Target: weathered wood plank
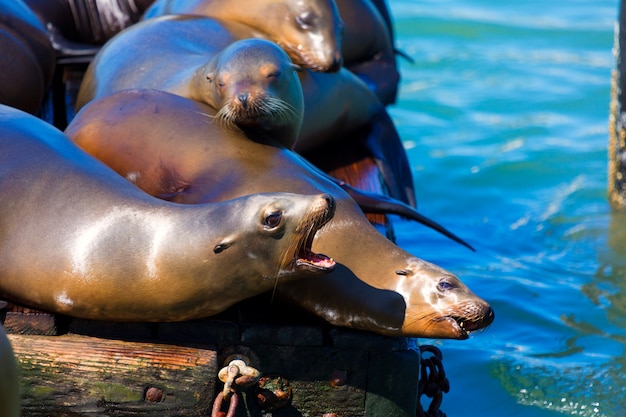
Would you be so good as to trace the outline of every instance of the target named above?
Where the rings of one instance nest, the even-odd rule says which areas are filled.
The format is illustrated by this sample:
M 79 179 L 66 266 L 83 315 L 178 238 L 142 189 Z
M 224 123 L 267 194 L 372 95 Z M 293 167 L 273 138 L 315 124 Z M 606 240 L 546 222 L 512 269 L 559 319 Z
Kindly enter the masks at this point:
M 217 356 L 215 350 L 146 342 L 130 342 L 73 335 L 55 336 L 8 335 L 17 359 L 22 381 L 22 404 L 24 417 L 74 414 L 85 415 L 102 415 L 116 411 L 134 411 L 133 415 L 152 416 L 201 415 L 209 410 L 213 399 L 217 369 Z

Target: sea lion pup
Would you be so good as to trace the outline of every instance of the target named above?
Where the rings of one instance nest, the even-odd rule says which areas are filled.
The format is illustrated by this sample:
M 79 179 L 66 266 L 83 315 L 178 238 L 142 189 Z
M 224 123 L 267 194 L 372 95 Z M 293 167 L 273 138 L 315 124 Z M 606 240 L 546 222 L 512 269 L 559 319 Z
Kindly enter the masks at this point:
M 321 73 L 307 70 L 298 72 L 300 84 L 295 76 L 293 64 L 280 48 L 266 40 L 246 38 L 250 29 L 238 24 L 201 16 L 170 15 L 141 22 L 123 31 L 104 45 L 95 57 L 85 74 L 77 99 L 77 110 L 93 99 L 126 89 L 152 88 L 170 92 L 208 104 L 218 110 L 228 103 L 228 107 L 217 115 L 227 116 L 219 120 L 230 120 L 240 128 L 265 132 L 264 138 L 281 144 L 301 152 L 329 144 L 338 138 L 347 137 L 357 128 L 367 125 L 372 126 L 371 133 L 363 139 L 380 168 L 392 196 L 411 205 L 415 204 L 413 181 L 405 151 L 391 119 L 380 101 L 357 76 L 344 69 L 334 73 Z M 241 117 L 247 114 L 259 115 L 255 117 Z
M 8 105 L 35 114 L 40 108 L 51 81 L 55 66 L 55 52 L 47 35 L 46 29 L 39 21 L 34 13 L 20 0 L 0 0 L 0 56 L 4 57 L 0 78 L 0 103 Z
M 1 404 L 0 416 L 5 417 L 19 417 L 21 413 L 20 398 L 20 386 L 18 376 L 17 363 L 10 343 L 2 326 L 0 324 L 0 406 Z
M 176 0 L 160 1 L 156 0 L 146 11 L 142 19 L 148 19 L 160 16 L 175 14 L 189 14 L 207 16 L 221 20 L 239 23 L 248 26 L 251 37 L 259 37 L 268 39 L 277 44 L 286 51 L 294 63 L 314 71 L 329 72 L 337 71 L 342 64 L 341 49 L 341 37 L 344 27 L 334 0 L 213 0 L 209 2 L 201 0 Z
M 316 279 L 334 269 L 333 260 L 310 250 L 314 234 L 332 217 L 335 205 L 333 198 L 327 194 L 305 195 L 278 193 L 251 195 L 219 203 L 193 206 L 172 203 L 149 196 L 76 146 L 58 130 L 33 116 L 5 106 L 0 106 L 0 280 L 0 296 L 23 305 L 80 318 L 120 321 L 175 321 L 206 317 L 222 311 L 238 301 L 264 292 L 285 281 L 296 279 Z
M 161 91 L 132 90 L 119 92 L 90 103 L 77 114 L 66 130 L 67 135 L 80 146 L 149 193 L 189 204 L 220 201 L 253 192 L 281 191 L 299 193 L 324 193 L 332 195 L 336 203 L 335 216 L 314 236 L 313 249 L 333 257 L 337 265 L 332 271 L 315 280 L 301 280 L 301 285 L 281 283 L 276 287 L 277 294 L 334 324 L 388 335 L 462 339 L 468 337 L 468 332 L 485 327 L 493 321 L 493 312 L 487 303 L 476 296 L 455 276 L 439 267 L 409 254 L 380 234 L 368 221 L 354 200 L 336 184 L 295 153 L 287 149 L 257 142 L 234 130 L 224 129 L 210 121 L 215 110 L 203 104 Z

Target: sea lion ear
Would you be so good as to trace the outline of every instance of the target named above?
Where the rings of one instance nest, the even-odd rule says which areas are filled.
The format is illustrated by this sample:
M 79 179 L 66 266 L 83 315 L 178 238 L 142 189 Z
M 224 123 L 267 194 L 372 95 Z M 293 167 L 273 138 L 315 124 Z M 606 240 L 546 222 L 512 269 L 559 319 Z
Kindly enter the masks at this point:
M 218 254 L 229 248 L 231 246 L 232 242 L 227 241 L 223 241 L 215 246 L 213 250 L 214 254 Z
M 303 68 L 301 66 L 294 63 L 291 64 L 294 70 L 298 72 L 302 72 L 303 70 Z

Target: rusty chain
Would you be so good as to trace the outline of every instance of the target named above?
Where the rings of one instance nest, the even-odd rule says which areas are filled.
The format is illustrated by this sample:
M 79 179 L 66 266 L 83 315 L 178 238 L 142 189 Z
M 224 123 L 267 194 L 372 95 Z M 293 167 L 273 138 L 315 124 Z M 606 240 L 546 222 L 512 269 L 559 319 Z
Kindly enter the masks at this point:
M 218 374 L 219 379 L 224 383 L 224 388 L 217 395 L 214 401 L 211 417 L 234 417 L 236 408 L 239 401 L 237 391 L 249 387 L 257 382 L 262 374 L 259 371 L 251 366 L 247 365 L 247 361 L 237 357 L 229 361 L 227 365 L 220 370 Z M 228 411 L 225 413 L 221 411 L 224 400 L 229 401 Z
M 234 417 L 237 406 L 239 401 L 237 392 L 230 392 L 229 404 L 227 412 L 223 412 L 222 409 L 223 402 L 225 398 L 223 391 L 220 391 L 217 395 L 214 401 L 211 417 Z
M 443 393 L 449 392 L 450 386 L 443 367 L 441 351 L 437 347 L 430 345 L 420 345 L 421 363 L 421 370 L 418 387 L 417 417 L 446 417 L 446 414 L 439 410 L 443 397 Z M 422 395 L 426 395 L 428 398 L 432 398 L 431 402 L 426 412 L 422 409 L 421 400 Z M 425 353 L 430 353 L 429 357 L 425 359 Z

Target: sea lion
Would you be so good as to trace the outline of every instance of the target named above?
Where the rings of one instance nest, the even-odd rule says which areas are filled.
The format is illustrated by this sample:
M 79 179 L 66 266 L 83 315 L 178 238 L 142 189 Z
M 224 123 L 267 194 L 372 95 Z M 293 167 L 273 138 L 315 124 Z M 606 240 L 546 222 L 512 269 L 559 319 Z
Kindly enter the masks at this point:
M 302 109 L 298 93 L 299 87 L 293 77 L 293 66 L 264 40 L 245 40 L 246 28 L 239 24 L 201 16 L 169 15 L 144 21 L 125 30 L 112 39 L 98 52 L 84 76 L 77 99 L 77 110 L 90 101 L 121 90 L 137 88 L 153 88 L 166 91 L 206 103 L 219 110 L 223 99 L 218 95 L 224 95 L 230 103 L 238 103 L 242 108 L 241 97 L 253 96 L 252 90 L 246 89 L 242 94 L 229 86 L 252 84 L 263 93 L 255 106 L 249 101 L 250 111 L 262 111 L 258 108 L 271 96 L 286 103 L 294 112 L 276 111 L 280 106 L 270 104 L 266 107 L 272 112 L 268 118 L 259 119 L 257 125 L 247 119 L 245 129 L 261 128 L 268 138 L 300 152 L 306 152 L 349 135 L 357 129 L 367 125 L 371 126 L 371 132 L 362 139 L 381 168 L 385 182 L 392 196 L 409 204 L 415 204 L 413 181 L 405 151 L 394 125 L 381 102 L 358 77 L 344 69 L 334 73 L 322 73 L 306 70 L 298 72 L 304 101 L 304 117 L 298 117 Z M 240 44 L 251 45 L 266 42 L 263 55 L 257 56 L 235 46 Z M 266 62 L 282 71 L 268 82 Z M 231 49 L 242 51 L 235 60 Z M 218 72 L 219 80 L 213 79 Z M 223 82 L 224 87 L 215 86 Z M 272 69 L 269 74 L 278 73 Z
M 301 128 L 304 110 L 303 93 L 296 71 L 300 70 L 279 46 L 265 39 L 238 39 L 233 35 L 238 25 L 225 25 L 215 20 L 173 16 L 153 21 L 143 22 L 119 35 L 102 48 L 86 72 L 77 97 L 77 108 L 81 107 L 91 99 L 128 88 L 156 88 L 206 103 L 219 110 L 217 117 L 220 122 L 236 125 L 240 128 L 258 130 L 265 133 L 268 138 L 290 148 L 294 146 Z M 157 42 L 155 36 L 164 39 Z
M 209 316 L 220 312 L 238 301 L 264 292 L 285 281 L 296 279 L 315 279 L 334 268 L 332 259 L 310 251 L 313 236 L 333 215 L 335 203 L 330 195 L 317 193 L 309 196 L 280 193 L 247 196 L 222 203 L 188 206 L 168 202 L 151 197 L 78 148 L 61 132 L 42 121 L 17 110 L 2 105 L 0 109 L 0 277 L 0 294 L 9 300 L 43 310 L 82 318 L 118 321 L 176 321 Z
M 270 1 L 244 0 L 233 1 L 229 0 L 174 0 L 162 1 L 156 0 L 146 11 L 142 19 L 149 19 L 154 17 L 175 14 L 192 14 L 212 17 L 220 20 L 240 23 L 250 28 L 250 37 L 263 37 L 276 43 L 288 53 L 294 63 L 315 71 L 328 72 L 338 71 L 342 63 L 341 48 L 341 35 L 344 29 L 334 0 L 274 0 Z
M 1 406 L 0 413 L 0 417 L 19 417 L 21 413 L 20 398 L 19 390 L 20 386 L 18 376 L 17 363 L 10 343 L 3 328 L 0 324 L 0 402 Z
M 454 275 L 437 266 L 411 255 L 384 237 L 369 223 L 356 203 L 341 187 L 314 168 L 299 155 L 283 147 L 272 146 L 251 140 L 240 132 L 222 128 L 210 121 L 216 110 L 203 104 L 161 91 L 133 90 L 119 92 L 90 103 L 77 114 L 66 130 L 66 134 L 81 147 L 150 194 L 189 204 L 220 201 L 255 192 L 278 191 L 301 193 L 324 193 L 332 195 L 336 202 L 335 216 L 314 236 L 313 249 L 333 257 L 337 267 L 316 280 L 302 280 L 298 283 L 279 283 L 276 289 L 278 295 L 291 301 L 334 324 L 388 335 L 462 339 L 468 337 L 468 332 L 487 326 L 493 319 L 493 312 L 487 303 L 475 295 Z
M 0 79 L 0 103 L 8 105 L 34 114 L 41 108 L 47 89 L 51 82 L 55 66 L 55 52 L 47 35 L 46 29 L 39 21 L 34 13 L 20 0 L 0 0 L 0 56 L 4 57 Z

